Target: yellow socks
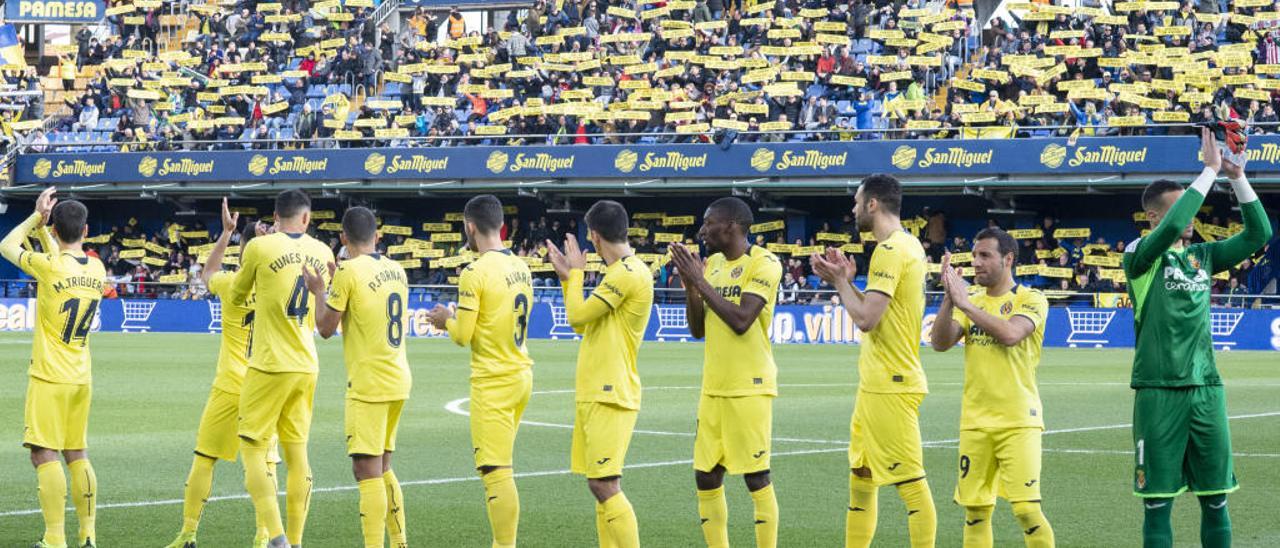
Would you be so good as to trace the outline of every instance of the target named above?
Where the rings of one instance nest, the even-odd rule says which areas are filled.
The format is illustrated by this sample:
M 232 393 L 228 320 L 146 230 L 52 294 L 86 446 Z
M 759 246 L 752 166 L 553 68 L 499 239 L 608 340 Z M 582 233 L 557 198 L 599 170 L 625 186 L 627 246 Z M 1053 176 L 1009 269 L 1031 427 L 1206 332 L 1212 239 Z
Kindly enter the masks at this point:
M 96 515 L 97 486 L 96 475 L 87 457 L 67 463 L 71 479 L 71 492 L 78 519 L 79 529 L 79 544 L 83 545 L 85 541 L 96 537 L 95 525 Z
M 878 496 L 878 486 L 870 479 L 861 477 L 850 473 L 850 500 L 846 517 L 846 548 L 866 548 L 870 545 L 875 535 L 877 524 Z
M 387 470 L 381 478 L 384 483 L 387 499 L 387 512 L 385 522 L 390 541 L 390 548 L 407 548 L 406 518 L 403 503 L 403 494 L 397 478 L 392 470 Z
M 256 534 L 255 538 L 270 538 L 267 525 L 260 515 L 255 511 L 255 518 Z M 278 491 L 278 485 L 277 480 L 278 476 L 277 469 L 277 463 L 269 460 L 266 465 L 272 485 L 272 492 Z M 268 459 L 270 459 L 272 454 L 268 452 Z
M 183 521 L 182 533 L 193 533 L 197 531 L 204 507 L 211 490 L 213 469 L 217 460 L 197 453 L 194 458 L 184 490 Z
M 937 521 L 936 510 L 932 499 L 931 492 L 926 479 L 921 479 L 898 485 L 898 491 L 907 508 L 908 516 L 908 526 L 912 548 L 931 548 L 935 546 Z
M 1012 504 L 1013 513 L 1023 529 L 1025 545 L 1029 548 L 1053 548 L 1055 544 L 1054 533 L 1049 523 L 1042 512 L 1039 502 L 1018 502 Z
M 265 526 L 269 538 L 275 538 L 285 533 L 281 519 L 276 491 L 276 481 L 267 465 L 267 448 L 264 443 L 241 440 L 241 457 L 245 472 L 245 481 L 246 489 L 254 505 L 256 519 L 260 527 Z
M 288 469 L 288 474 L 286 482 L 286 496 L 287 538 L 291 546 L 302 544 L 303 532 L 308 513 L 312 486 L 312 476 L 305 443 L 281 443 L 284 453 L 284 459 Z M 271 538 L 277 536 L 272 533 Z
M 632 506 L 624 493 L 620 492 L 604 502 L 597 505 L 598 526 L 602 519 L 605 527 L 600 529 L 601 547 L 614 546 L 618 548 L 636 548 L 640 547 L 637 520 Z M 605 539 L 610 541 L 607 545 Z
M 605 513 L 604 504 L 597 502 L 595 507 L 596 513 L 596 523 L 598 538 L 598 544 L 599 548 L 616 548 L 617 544 L 613 539 L 612 535 L 605 517 Z
M 728 511 L 723 486 L 714 489 L 697 491 L 699 512 L 703 534 L 708 548 L 725 548 L 729 547 L 727 523 Z
M 509 468 L 498 468 L 482 476 L 483 483 L 485 488 L 488 515 L 493 535 L 493 547 L 499 547 L 515 546 L 516 542 L 520 508 L 519 497 L 513 477 L 513 470 Z
M 774 548 L 777 544 L 779 512 L 773 485 L 771 484 L 750 494 L 754 504 L 754 517 L 757 548 Z
M 40 506 L 45 525 L 44 542 L 53 545 L 65 545 L 65 504 L 67 492 L 67 484 L 61 463 L 55 460 L 39 465 L 36 469 Z
M 384 542 L 384 528 L 386 519 L 388 502 L 385 483 L 381 477 L 358 481 L 360 520 L 363 532 L 364 544 L 366 548 L 383 548 Z
M 973 507 L 965 507 L 965 526 L 963 536 L 963 548 L 991 548 L 993 544 L 993 532 L 991 522 L 994 506 L 975 506 Z

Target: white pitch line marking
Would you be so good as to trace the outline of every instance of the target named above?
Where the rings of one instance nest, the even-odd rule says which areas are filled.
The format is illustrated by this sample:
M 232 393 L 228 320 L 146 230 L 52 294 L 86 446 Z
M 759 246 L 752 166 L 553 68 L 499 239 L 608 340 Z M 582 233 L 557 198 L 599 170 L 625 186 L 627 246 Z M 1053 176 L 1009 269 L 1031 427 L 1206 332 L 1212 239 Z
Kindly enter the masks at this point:
M 184 499 L 164 499 L 160 500 L 98 504 L 97 509 L 114 509 L 177 505 L 184 504 Z M 477 481 L 480 476 L 459 477 L 404 481 L 401 486 L 441 485 Z M 1130 423 L 1044 431 L 1045 435 L 1118 429 L 1132 427 Z M 846 447 L 787 451 L 774 453 L 773 457 L 797 456 L 843 452 L 848 451 Z M 676 460 L 625 465 L 624 469 L 641 469 L 693 464 L 691 459 Z M 516 473 L 513 477 L 524 478 L 570 475 L 571 471 L 562 469 Z M 351 485 L 313 488 L 312 494 L 320 494 L 355 491 L 358 487 Z M 446 410 L 465 417 L 468 413 L 459 407 L 470 398 L 460 398 L 445 405 Z M 924 441 L 923 447 L 938 448 L 951 448 L 959 439 Z M 1280 412 L 1267 412 L 1232 416 L 1227 417 L 1232 420 L 1280 416 Z M 40 509 L 21 510 L 0 512 L 0 517 L 13 517 L 40 514 Z M 242 493 L 234 495 L 210 496 L 206 502 L 230 500 L 245 500 L 249 498 L 247 494 Z M 700 387 L 651 387 L 645 389 L 662 390 L 692 390 Z M 521 421 L 525 424 L 565 428 L 569 426 L 552 423 L 540 423 L 532 421 Z M 780 387 L 830 387 L 842 385 L 811 384 L 807 385 L 780 385 Z M 847 445 L 848 441 L 824 440 L 805 440 L 809 442 Z M 1236 456 L 1263 457 L 1280 456 L 1268 454 L 1237 453 Z M 538 394 L 569 393 L 574 390 L 552 390 L 534 392 Z M 659 435 L 688 435 L 683 433 L 651 431 Z M 1087 450 L 1073 450 L 1059 451 L 1048 448 L 1047 452 L 1083 452 Z M 66 511 L 72 511 L 75 507 L 68 506 Z M 286 494 L 280 490 L 278 497 Z M 785 438 L 775 438 L 776 442 Z

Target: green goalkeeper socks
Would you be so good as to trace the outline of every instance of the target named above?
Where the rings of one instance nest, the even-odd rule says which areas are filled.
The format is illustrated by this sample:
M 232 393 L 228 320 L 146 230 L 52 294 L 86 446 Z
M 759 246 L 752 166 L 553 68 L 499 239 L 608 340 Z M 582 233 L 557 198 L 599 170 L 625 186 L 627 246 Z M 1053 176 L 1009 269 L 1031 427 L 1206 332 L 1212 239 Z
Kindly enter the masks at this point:
M 1232 529 L 1227 507 L 1227 498 L 1225 494 L 1198 497 L 1202 512 L 1201 529 L 1201 540 L 1203 548 L 1230 548 L 1232 539 Z
M 1143 548 L 1173 548 L 1171 518 L 1173 502 L 1173 498 L 1148 498 L 1143 500 L 1144 505 Z

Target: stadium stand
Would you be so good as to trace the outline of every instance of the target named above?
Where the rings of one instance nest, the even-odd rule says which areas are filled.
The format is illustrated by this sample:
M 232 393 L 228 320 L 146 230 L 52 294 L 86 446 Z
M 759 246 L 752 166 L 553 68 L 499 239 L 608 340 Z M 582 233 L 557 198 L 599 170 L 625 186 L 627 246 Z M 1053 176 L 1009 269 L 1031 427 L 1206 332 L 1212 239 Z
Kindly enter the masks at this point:
M 980 34 L 973 26 L 971 11 L 917 0 L 904 3 L 692 0 L 650 3 L 604 0 L 536 2 L 481 32 L 468 27 L 460 14 L 417 9 L 399 22 L 400 32 L 378 18 L 372 0 L 176 5 L 172 14 L 121 3 L 106 21 L 112 32 L 101 38 L 78 33 L 73 81 L 68 57 L 50 69 L 42 87 L 65 101 L 71 110 L 45 138 L 57 148 L 147 150 L 359 146 L 399 146 L 702 142 L 715 130 L 741 132 L 740 140 L 782 142 L 877 138 L 883 130 L 904 138 L 1167 134 L 1186 131 L 1181 127 L 1149 127 L 1153 123 L 1195 122 L 1232 117 L 1252 122 L 1253 131 L 1275 132 L 1273 96 L 1280 59 L 1264 6 L 1227 9 L 1217 3 L 1141 5 L 1123 2 L 1112 9 L 1014 3 Z

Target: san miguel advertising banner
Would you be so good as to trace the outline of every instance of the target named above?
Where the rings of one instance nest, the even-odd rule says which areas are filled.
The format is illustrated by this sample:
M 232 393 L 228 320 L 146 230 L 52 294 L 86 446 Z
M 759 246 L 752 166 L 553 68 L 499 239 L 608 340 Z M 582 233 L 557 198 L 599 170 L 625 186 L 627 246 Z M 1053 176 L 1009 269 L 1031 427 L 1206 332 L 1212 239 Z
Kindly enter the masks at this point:
M 724 148 L 710 144 L 622 146 L 581 145 L 504 147 L 464 146 L 421 148 L 373 148 L 200 152 L 68 153 L 24 154 L 18 158 L 15 178 L 18 184 L 217 181 L 266 181 L 472 179 L 689 177 L 694 178 L 769 177 L 859 177 L 878 172 L 906 175 L 945 175 L 1159 173 L 1198 173 L 1202 166 L 1198 157 L 1198 137 L 1135 137 L 1131 138 L 1082 138 L 1073 146 L 1062 139 L 862 141 L 826 143 L 763 144 L 737 143 Z M 1280 172 L 1280 135 L 1251 137 L 1249 170 Z
M 5 5 L 5 19 L 9 22 L 81 23 L 94 23 L 99 21 L 104 17 L 105 5 L 104 0 L 6 0 Z
M 217 301 L 149 300 L 114 299 L 102 301 L 91 327 L 92 331 L 216 333 L 221 330 L 221 305 Z M 1045 331 L 1044 344 L 1050 347 L 1117 348 L 1131 347 L 1133 343 L 1133 315 L 1131 309 L 1063 308 L 1051 308 Z M 789 306 L 776 306 L 770 331 L 774 343 L 803 344 L 858 344 L 862 336 L 842 309 L 828 305 Z M 1220 350 L 1280 350 L 1280 310 L 1214 309 L 1211 318 L 1211 329 L 1215 346 Z M 677 304 L 654 305 L 645 339 L 652 341 L 691 341 L 684 306 Z M 527 336 L 538 339 L 573 339 L 577 336 L 564 319 L 563 309 L 547 303 L 537 303 L 532 307 Z M 36 320 L 34 299 L 0 299 L 0 331 L 30 331 Z M 415 337 L 438 337 L 444 335 L 430 326 L 426 315 L 434 303 L 413 295 L 406 314 L 406 332 Z M 926 311 L 922 331 L 922 344 L 927 344 L 936 309 Z

